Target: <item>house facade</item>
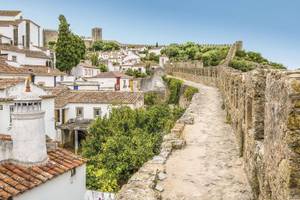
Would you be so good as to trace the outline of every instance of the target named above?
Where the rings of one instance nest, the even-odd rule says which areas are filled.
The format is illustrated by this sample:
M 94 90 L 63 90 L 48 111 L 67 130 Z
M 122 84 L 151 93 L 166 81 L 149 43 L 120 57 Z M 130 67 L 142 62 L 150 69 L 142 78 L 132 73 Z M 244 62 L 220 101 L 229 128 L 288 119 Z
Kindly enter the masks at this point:
M 122 73 L 118 72 L 103 72 L 93 77 L 87 78 L 87 80 L 100 83 L 99 84 L 99 90 L 114 91 L 133 91 L 133 78 Z
M 3 55 L 7 56 L 7 59 L 10 65 L 18 67 L 24 65 L 28 65 L 45 66 L 52 67 L 54 66 L 52 53 L 48 50 L 44 51 L 38 48 L 34 48 L 34 47 L 30 49 L 21 48 L 16 46 L 10 45 L 0 45 L 0 54 Z
M 77 66 L 72 69 L 71 74 L 72 75 L 76 78 L 81 77 L 92 77 L 97 75 L 101 73 L 100 69 L 95 66 L 94 66 L 89 63 L 85 62 L 82 62 L 77 65 Z
M 52 94 L 56 95 L 55 102 L 55 114 L 56 124 L 58 129 L 58 133 L 61 137 L 61 143 L 66 147 L 74 149 L 76 153 L 83 139 L 84 139 L 88 128 L 91 122 L 98 117 L 108 116 L 111 112 L 112 108 L 120 106 L 127 106 L 133 109 L 140 108 L 144 106 L 144 98 L 143 93 L 137 92 L 125 92 L 103 91 L 78 91 L 70 90 L 68 87 L 60 86 L 55 88 L 50 89 Z
M 19 11 L 0 10 L 0 34 L 10 39 L 12 45 L 19 46 L 21 46 L 25 48 L 30 48 L 31 46 L 35 46 L 42 47 L 43 45 L 43 35 L 41 27 L 37 24 L 31 20 L 23 18 L 22 13 L 23 12 Z
M 12 78 L 8 79 L 0 79 L 0 133 L 5 133 L 10 134 L 12 130 L 12 115 L 14 107 L 14 99 L 22 96 L 25 85 L 25 79 L 17 78 L 13 79 Z M 48 137 L 54 140 L 58 140 L 57 132 L 55 128 L 55 117 L 54 112 L 55 104 L 55 96 L 48 92 L 47 92 L 42 88 L 35 85 L 31 83 L 30 85 L 32 90 L 32 93 L 41 98 L 41 106 L 44 111 L 45 109 L 45 119 L 47 122 L 45 125 L 45 132 Z
M 86 190 L 85 186 L 86 182 L 86 172 L 85 160 L 78 156 L 68 151 L 57 147 L 57 144 L 46 139 L 45 130 L 45 111 L 42 107 L 42 98 L 33 90 L 27 78 L 25 85 L 23 85 L 21 95 L 14 97 L 12 106 L 13 110 L 11 115 L 12 121 L 11 134 L 0 134 L 0 166 L 1 180 L 3 187 L 0 188 L 0 199 L 7 200 L 15 199 L 20 200 L 51 200 L 55 199 L 74 200 L 83 200 Z

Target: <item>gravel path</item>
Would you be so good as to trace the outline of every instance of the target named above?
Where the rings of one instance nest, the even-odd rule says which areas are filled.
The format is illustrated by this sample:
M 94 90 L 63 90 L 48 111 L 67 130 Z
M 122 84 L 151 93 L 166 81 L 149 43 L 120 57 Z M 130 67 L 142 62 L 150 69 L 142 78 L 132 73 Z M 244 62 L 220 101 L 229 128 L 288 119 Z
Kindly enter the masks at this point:
M 164 189 L 162 193 L 163 200 L 248 200 L 252 199 L 250 189 L 243 170 L 241 157 L 239 158 L 232 129 L 229 125 L 225 123 L 225 113 L 221 108 L 221 97 L 218 89 L 191 82 L 186 81 L 186 83 L 200 89 L 200 93 L 195 96 L 195 100 L 191 105 L 194 111 L 195 119 L 194 125 L 186 125 L 184 132 L 187 144 L 184 149 L 173 152 L 166 164 L 167 178 L 160 183 Z

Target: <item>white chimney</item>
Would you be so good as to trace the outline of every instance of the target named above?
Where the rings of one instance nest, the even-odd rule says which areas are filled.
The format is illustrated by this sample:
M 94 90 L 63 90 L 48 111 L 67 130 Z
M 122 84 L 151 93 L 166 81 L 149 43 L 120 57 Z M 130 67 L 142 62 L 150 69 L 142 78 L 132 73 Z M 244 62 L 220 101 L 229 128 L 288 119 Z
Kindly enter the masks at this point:
M 12 137 L 13 145 L 12 156 L 14 161 L 20 164 L 31 166 L 34 165 L 41 165 L 47 162 L 48 160 L 46 145 L 45 126 L 44 118 L 45 112 L 41 110 L 41 99 L 37 96 L 32 93 L 30 86 L 30 82 L 27 78 L 25 86 L 25 90 L 20 96 L 15 99 L 14 110 L 12 114 Z

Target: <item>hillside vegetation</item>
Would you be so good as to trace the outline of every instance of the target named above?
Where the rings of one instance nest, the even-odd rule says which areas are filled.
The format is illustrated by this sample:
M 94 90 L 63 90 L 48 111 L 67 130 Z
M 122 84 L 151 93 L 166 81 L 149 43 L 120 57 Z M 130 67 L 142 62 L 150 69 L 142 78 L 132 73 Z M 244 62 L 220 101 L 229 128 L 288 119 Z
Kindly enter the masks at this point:
M 197 60 L 202 61 L 203 61 L 204 66 L 214 66 L 219 65 L 221 61 L 225 59 L 229 49 L 229 47 L 212 47 L 202 46 L 198 44 L 192 42 L 188 42 L 184 44 L 172 44 L 168 46 L 161 51 L 161 53 L 169 57 L 172 62 Z
M 229 64 L 230 67 L 240 70 L 244 72 L 252 70 L 256 68 L 257 64 L 267 65 L 274 69 L 285 69 L 285 67 L 281 64 L 270 61 L 262 56 L 260 53 L 249 51 L 247 51 L 249 52 L 242 50 L 236 52 L 236 56 L 235 57 Z

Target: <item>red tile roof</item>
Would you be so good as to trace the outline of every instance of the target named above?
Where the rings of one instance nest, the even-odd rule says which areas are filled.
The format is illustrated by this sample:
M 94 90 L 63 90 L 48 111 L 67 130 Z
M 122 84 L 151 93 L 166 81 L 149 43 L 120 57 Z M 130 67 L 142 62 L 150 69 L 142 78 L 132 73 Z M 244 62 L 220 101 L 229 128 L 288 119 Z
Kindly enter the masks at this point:
M 91 78 L 115 78 L 119 77 L 124 78 L 133 78 L 123 73 L 119 72 L 103 72 Z
M 12 45 L 7 45 L 4 44 L 0 45 L 0 50 L 10 51 L 24 54 L 28 57 L 34 58 L 49 59 L 50 59 L 50 57 L 46 55 L 43 51 L 34 51 L 29 49 L 23 48 L 25 49 L 21 49 L 16 46 Z M 1 21 L 0 23 L 1 25 Z
M 15 79 L 9 78 L 5 79 L 0 79 L 0 90 L 3 90 L 7 88 L 12 87 L 20 83 L 25 81 L 25 79 L 17 78 Z
M 27 75 L 31 74 L 43 76 L 57 76 L 64 75 L 66 74 L 62 72 L 55 68 L 51 68 L 44 66 L 27 65 L 19 67 L 10 66 L 10 65 L 6 63 L 6 59 L 2 56 L 0 56 L 0 73 L 7 74 L 20 74 Z
M 12 139 L 10 135 L 4 134 L 0 134 L 0 140 L 3 141 L 12 141 Z
M 26 167 L 19 165 L 11 163 L 4 163 L 0 165 L 0 199 L 8 199 L 15 196 L 19 195 L 29 190 L 39 186 L 44 183 L 75 168 L 85 164 L 86 160 L 66 150 L 59 148 L 48 152 L 49 160 L 46 164 L 42 166 L 38 166 Z
M 55 107 L 57 108 L 61 108 L 65 106 L 69 103 L 95 104 L 134 104 L 138 102 L 143 100 L 143 93 L 137 92 L 126 92 L 104 91 L 77 91 L 66 89 L 59 89 L 53 88 L 53 90 L 51 90 L 53 95 L 56 95 L 55 102 Z

